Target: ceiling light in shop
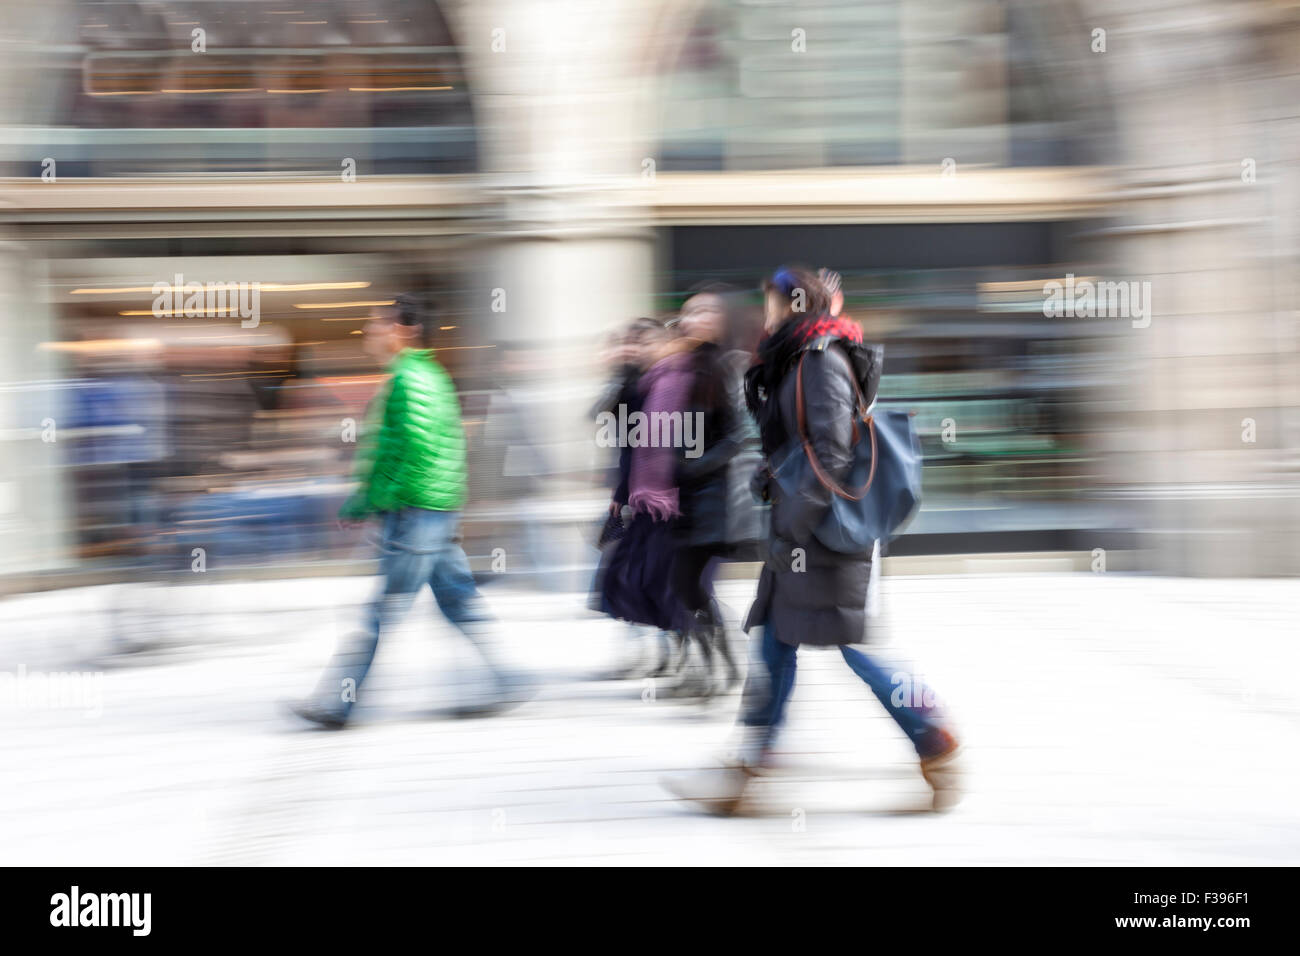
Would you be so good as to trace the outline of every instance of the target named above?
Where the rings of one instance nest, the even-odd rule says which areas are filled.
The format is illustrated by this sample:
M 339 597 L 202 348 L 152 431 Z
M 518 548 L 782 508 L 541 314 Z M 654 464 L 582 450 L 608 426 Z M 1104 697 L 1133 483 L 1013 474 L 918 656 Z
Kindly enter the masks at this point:
M 131 350 L 154 350 L 162 347 L 161 341 L 154 339 L 127 339 L 109 339 L 44 342 L 39 345 L 40 350 L 86 353 L 101 352 L 113 352 Z
M 262 292 L 295 292 L 364 289 L 372 284 L 368 281 L 341 281 L 339 282 L 322 282 L 290 284 L 270 282 L 260 282 L 256 283 Z M 87 287 L 74 289 L 68 294 L 77 295 L 102 295 L 140 293 L 156 294 L 175 291 L 177 287 L 170 284 L 159 283 L 150 286 L 112 287 L 93 288 Z
M 356 301 L 333 303 L 297 303 L 292 306 L 296 309 L 309 309 L 314 310 L 371 307 L 383 307 L 395 305 L 395 299 L 383 300 Z
M 185 317 L 185 310 L 160 310 L 156 312 L 152 310 L 128 310 L 119 312 L 119 316 L 134 317 L 150 316 L 159 318 L 176 317 Z M 199 311 L 195 317 L 206 317 L 239 316 L 239 307 L 230 307 L 228 308 L 217 308 Z

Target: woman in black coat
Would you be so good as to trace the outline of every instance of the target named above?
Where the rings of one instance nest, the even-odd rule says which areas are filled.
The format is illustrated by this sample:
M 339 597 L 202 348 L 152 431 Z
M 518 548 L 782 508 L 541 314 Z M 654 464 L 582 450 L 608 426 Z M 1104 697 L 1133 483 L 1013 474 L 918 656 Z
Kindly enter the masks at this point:
M 770 532 L 756 598 L 744 628 L 761 627 L 765 678 L 747 685 L 743 718 L 747 736 L 741 761 L 701 793 L 688 784 L 669 783 L 676 792 L 726 813 L 740 810 L 747 780 L 767 761 L 794 685 L 797 649 L 800 645 L 837 646 L 851 668 L 863 679 L 916 748 L 924 777 L 934 789 L 934 808 L 945 809 L 958 798 L 957 742 L 931 692 L 898 668 L 885 669 L 851 645 L 864 641 L 872 551 L 846 555 L 823 546 L 813 533 L 830 509 L 832 493 L 809 467 L 803 486 L 791 493 L 783 493 L 764 463 L 754 474 L 754 496 L 772 503 Z M 860 400 L 868 407 L 874 400 L 880 374 L 882 349 L 865 346 L 858 325 L 830 314 L 828 294 L 815 275 L 803 269 L 785 268 L 766 283 L 766 336 L 759 347 L 758 361 L 746 375 L 746 398 L 759 426 L 765 460 L 805 438 L 826 474 L 838 484 L 847 476 L 853 461 L 854 424 Z M 798 396 L 802 378 L 802 427 Z

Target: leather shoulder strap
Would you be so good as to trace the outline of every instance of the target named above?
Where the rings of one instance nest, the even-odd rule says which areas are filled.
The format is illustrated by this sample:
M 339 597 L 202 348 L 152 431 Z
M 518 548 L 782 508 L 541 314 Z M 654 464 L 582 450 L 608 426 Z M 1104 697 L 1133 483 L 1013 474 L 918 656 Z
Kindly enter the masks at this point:
M 796 375 L 796 412 L 797 426 L 804 451 L 820 484 L 839 497 L 855 501 L 861 500 L 867 493 L 874 479 L 877 461 L 877 442 L 873 416 L 868 413 L 864 397 L 849 364 L 849 375 L 852 382 L 857 400 L 857 407 L 853 425 L 853 443 L 855 447 L 859 439 L 857 423 L 860 419 L 866 424 L 871 443 L 871 462 L 869 474 L 865 484 L 855 493 L 843 488 L 827 473 L 817 456 L 807 432 L 806 409 L 803 384 L 803 366 L 807 356 L 806 351 L 799 359 Z

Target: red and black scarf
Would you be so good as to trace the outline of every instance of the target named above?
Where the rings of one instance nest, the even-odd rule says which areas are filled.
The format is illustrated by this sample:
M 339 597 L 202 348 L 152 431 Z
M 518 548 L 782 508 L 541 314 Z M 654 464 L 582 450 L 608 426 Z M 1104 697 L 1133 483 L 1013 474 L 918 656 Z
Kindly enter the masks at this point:
M 779 384 L 801 353 L 816 342 L 828 337 L 844 344 L 851 354 L 863 345 L 863 334 L 860 326 L 845 317 L 825 314 L 791 319 L 760 341 L 755 364 L 748 370 L 745 380 L 746 401 L 759 426 L 764 453 L 770 454 L 783 444 L 787 438 L 774 398 Z

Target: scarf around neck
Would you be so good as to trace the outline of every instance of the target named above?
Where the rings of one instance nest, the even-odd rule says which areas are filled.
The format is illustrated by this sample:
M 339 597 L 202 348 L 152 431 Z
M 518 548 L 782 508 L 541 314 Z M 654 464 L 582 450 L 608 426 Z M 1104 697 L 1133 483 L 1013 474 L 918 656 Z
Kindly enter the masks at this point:
M 759 425 L 764 452 L 769 454 L 785 443 L 786 436 L 774 398 L 778 386 L 799 354 L 815 342 L 828 336 L 851 347 L 863 345 L 862 329 L 855 323 L 843 317 L 824 314 L 789 320 L 761 340 L 757 350 L 757 359 L 745 375 L 746 403 Z

